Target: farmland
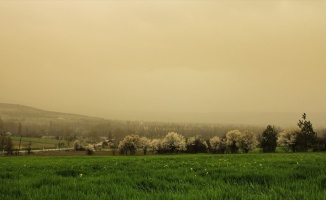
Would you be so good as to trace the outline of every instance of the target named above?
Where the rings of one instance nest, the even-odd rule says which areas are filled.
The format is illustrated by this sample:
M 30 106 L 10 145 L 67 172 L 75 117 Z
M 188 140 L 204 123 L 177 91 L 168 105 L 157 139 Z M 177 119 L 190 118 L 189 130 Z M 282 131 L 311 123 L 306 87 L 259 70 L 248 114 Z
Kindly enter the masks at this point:
M 142 156 L 82 156 L 52 157 L 48 156 L 0 157 L 0 199 L 326 199 L 326 156 L 322 153 L 278 153 L 276 154 L 238 154 L 214 155 L 210 154 Z
M 62 140 L 51 139 L 35 138 L 26 137 L 22 137 L 21 144 L 21 149 L 27 149 L 28 144 L 31 143 L 32 150 L 33 149 L 41 149 L 43 148 L 48 149 L 55 148 L 57 147 L 59 142 L 64 144 L 65 146 L 63 147 L 66 147 L 67 146 L 66 141 Z M 18 149 L 20 138 L 21 137 L 11 137 L 13 141 L 14 147 L 14 149 Z

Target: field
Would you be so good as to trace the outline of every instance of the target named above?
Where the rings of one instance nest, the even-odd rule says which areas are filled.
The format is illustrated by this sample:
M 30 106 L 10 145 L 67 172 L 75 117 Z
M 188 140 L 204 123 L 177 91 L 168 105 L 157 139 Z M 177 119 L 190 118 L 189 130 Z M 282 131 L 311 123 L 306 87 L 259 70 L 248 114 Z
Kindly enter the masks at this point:
M 299 199 L 326 199 L 326 154 L 320 153 L 280 153 L 276 154 L 258 154 L 216 155 L 207 154 L 187 155 L 129 156 L 80 156 L 56 157 L 44 156 L 0 157 L 0 199 L 129 199 Z
M 66 141 L 62 140 L 51 139 L 35 138 L 26 137 L 22 137 L 21 145 L 21 149 L 27 149 L 29 142 L 31 142 L 31 148 L 34 149 L 41 149 L 43 148 L 48 149 L 52 149 L 57 147 L 59 142 L 64 144 L 65 148 L 67 146 Z M 13 140 L 14 148 L 17 149 L 18 149 L 20 138 L 21 137 L 16 137 L 14 136 L 10 138 Z M 70 146 L 72 146 L 72 143 L 74 142 L 71 142 Z

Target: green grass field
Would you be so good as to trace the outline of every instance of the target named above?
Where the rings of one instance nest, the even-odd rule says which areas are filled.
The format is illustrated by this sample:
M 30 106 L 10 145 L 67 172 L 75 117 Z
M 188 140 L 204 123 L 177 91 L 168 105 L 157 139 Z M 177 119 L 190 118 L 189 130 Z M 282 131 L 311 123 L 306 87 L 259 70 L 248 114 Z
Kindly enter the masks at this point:
M 67 147 L 67 142 L 63 140 L 49 139 L 38 138 L 22 137 L 21 144 L 21 149 L 27 149 L 29 142 L 31 142 L 31 148 L 34 149 L 44 149 L 42 148 L 49 149 L 56 148 L 59 142 L 62 143 L 64 143 L 65 146 L 63 147 Z M 15 150 L 16 149 L 18 149 L 20 138 L 20 137 L 13 136 L 11 138 L 13 142 Z M 70 143 L 71 147 L 73 142 Z
M 54 157 L 31 156 L 11 157 L 0 157 L 0 199 L 92 199 L 260 199 L 326 199 L 326 153 L 280 153 L 278 154 L 258 154 L 216 155 L 207 154 L 191 155 L 124 156 L 98 156 Z

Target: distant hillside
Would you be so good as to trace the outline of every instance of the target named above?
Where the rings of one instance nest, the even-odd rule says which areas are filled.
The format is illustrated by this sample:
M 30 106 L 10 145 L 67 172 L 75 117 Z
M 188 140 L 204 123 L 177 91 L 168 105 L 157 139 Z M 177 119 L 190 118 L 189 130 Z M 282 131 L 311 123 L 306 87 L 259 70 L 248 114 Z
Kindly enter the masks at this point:
M 80 115 L 64 113 L 47 111 L 35 108 L 22 105 L 2 103 L 0 103 L 0 115 L 4 121 L 10 119 L 16 121 L 35 123 L 39 123 L 62 122 L 73 123 L 90 122 L 98 122 L 104 120 L 100 118 L 99 118 Z
M 113 112 L 107 117 L 121 122 L 134 121 L 161 122 L 164 123 L 201 123 L 222 124 L 255 125 L 264 126 L 269 124 L 274 125 L 282 126 L 284 127 L 295 126 L 303 113 L 287 112 L 222 112 L 200 113 L 172 113 L 138 112 Z M 101 118 L 85 116 L 81 115 L 64 113 L 47 111 L 27 106 L 14 104 L 0 103 L 0 116 L 5 120 L 10 119 L 16 121 L 42 124 L 51 122 L 68 123 L 75 123 L 79 124 L 84 122 L 89 124 L 103 122 L 114 121 Z M 314 127 L 326 127 L 326 112 L 315 112 L 311 113 L 307 112 L 307 118 L 313 123 Z
M 252 112 L 223 112 L 201 113 L 128 113 L 121 112 L 117 113 L 111 113 L 110 117 L 118 120 L 114 120 L 64 113 L 47 111 L 31 107 L 20 105 L 0 103 L 0 115 L 5 123 L 5 132 L 9 132 L 18 137 L 18 125 L 21 121 L 23 128 L 23 135 L 27 137 L 29 136 L 40 137 L 46 135 L 56 136 L 71 135 L 92 137 L 103 136 L 114 138 L 117 141 L 121 141 L 127 134 L 136 134 L 153 138 L 162 138 L 169 132 L 177 132 L 187 137 L 196 135 L 200 135 L 205 138 L 209 138 L 215 135 L 222 136 L 232 129 L 246 130 L 250 130 L 256 133 L 261 133 L 264 128 L 268 125 L 274 125 L 280 128 L 293 127 L 297 126 L 297 123 L 301 117 L 302 113 Z M 307 119 L 311 121 L 314 128 L 319 128 L 326 127 L 326 113 L 307 113 Z

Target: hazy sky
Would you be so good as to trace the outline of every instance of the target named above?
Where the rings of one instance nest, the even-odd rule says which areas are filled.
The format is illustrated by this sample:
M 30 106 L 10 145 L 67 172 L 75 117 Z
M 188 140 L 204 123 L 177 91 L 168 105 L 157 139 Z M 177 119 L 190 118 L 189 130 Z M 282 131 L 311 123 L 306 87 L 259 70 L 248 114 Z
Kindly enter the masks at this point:
M 170 112 L 267 111 L 292 111 L 297 112 L 326 111 L 326 1 L 279 1 L 275 0 L 255 1 L 202 1 L 157 1 L 153 0 L 143 1 L 131 0 L 109 1 L 63 1 L 59 0 L 36 1 L 0 0 L 0 102 L 23 104 L 44 109 L 100 116 L 111 116 L 119 112 Z

